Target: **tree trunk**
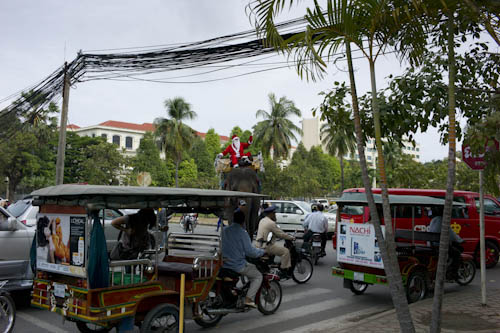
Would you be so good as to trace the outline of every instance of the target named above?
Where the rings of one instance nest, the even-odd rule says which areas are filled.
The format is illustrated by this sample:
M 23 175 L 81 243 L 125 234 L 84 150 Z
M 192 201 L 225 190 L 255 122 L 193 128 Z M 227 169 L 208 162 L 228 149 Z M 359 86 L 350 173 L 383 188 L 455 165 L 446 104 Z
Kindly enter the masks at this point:
M 383 215 L 385 223 L 385 239 L 382 232 L 380 221 L 374 221 L 375 232 L 381 246 L 381 253 L 387 277 L 389 281 L 389 286 L 402 332 L 415 332 L 415 330 L 405 293 L 401 273 L 399 268 L 397 255 L 395 249 L 395 244 L 387 187 L 387 179 L 385 169 L 380 122 L 380 114 L 377 96 L 377 92 L 375 74 L 375 62 L 371 59 L 369 59 L 370 66 L 371 88 L 373 117 L 375 132 L 375 141 L 377 149 L 377 161 L 380 179 L 380 185 L 382 193 L 382 199 Z M 384 239 L 381 243 L 380 239 Z
M 175 163 L 175 187 L 178 188 L 178 176 L 179 162 L 180 164 L 179 160 L 176 160 Z
M 344 169 L 343 156 L 340 156 L 340 161 L 341 177 L 341 190 L 340 192 L 342 193 L 344 189 Z
M 448 167 L 448 172 L 445 201 L 442 222 L 439 250 L 439 256 L 435 284 L 431 321 L 430 332 L 441 332 L 441 313 L 444 290 L 444 284 L 446 272 L 446 266 L 448 257 L 449 239 L 452 206 L 455 177 L 456 134 L 455 111 L 456 104 L 455 95 L 455 88 L 456 70 L 454 46 L 454 11 L 447 11 L 448 49 L 448 60 L 449 82 L 448 92 L 449 108 L 449 144 Z

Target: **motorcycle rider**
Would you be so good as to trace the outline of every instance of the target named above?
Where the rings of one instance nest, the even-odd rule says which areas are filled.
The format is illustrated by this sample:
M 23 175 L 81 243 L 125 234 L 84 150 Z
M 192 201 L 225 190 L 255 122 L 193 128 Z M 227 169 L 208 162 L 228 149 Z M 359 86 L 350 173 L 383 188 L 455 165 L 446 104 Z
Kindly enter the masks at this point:
M 321 255 L 324 256 L 326 255 L 325 249 L 327 240 L 328 223 L 328 219 L 322 213 L 324 209 L 323 204 L 317 204 L 317 210 L 307 215 L 303 223 L 304 230 L 306 230 L 304 237 L 304 242 L 309 242 L 314 232 L 321 234 Z
M 244 214 L 239 208 L 235 210 L 232 224 L 223 228 L 222 235 L 222 241 L 223 267 L 234 271 L 248 278 L 250 282 L 250 286 L 245 299 L 245 305 L 256 308 L 254 301 L 255 296 L 262 282 L 263 277 L 261 273 L 254 264 L 249 263 L 245 260 L 246 256 L 256 258 L 261 256 L 265 253 L 264 250 L 253 247 L 249 235 L 244 228 L 245 218 Z
M 450 268 L 452 275 L 456 275 L 460 263 L 461 255 L 463 248 L 460 244 L 464 242 L 462 238 L 457 235 L 450 226 L 449 233 L 450 231 L 449 240 L 449 256 L 451 260 Z M 429 225 L 429 232 L 441 233 L 442 223 L 442 216 L 443 212 L 441 207 L 433 207 L 429 212 L 429 217 L 432 218 Z M 432 246 L 439 246 L 439 243 L 433 242 Z
M 289 278 L 291 274 L 290 270 L 291 264 L 290 253 L 288 249 L 275 243 L 276 237 L 279 238 L 289 240 L 295 240 L 295 237 L 288 235 L 279 228 L 276 223 L 276 206 L 272 205 L 263 210 L 266 216 L 259 222 L 256 240 L 257 240 L 257 247 L 265 249 L 266 253 L 273 255 L 277 255 L 281 257 L 280 272 L 280 277 L 285 278 Z M 267 241 L 269 233 L 272 233 L 272 237 L 271 241 Z

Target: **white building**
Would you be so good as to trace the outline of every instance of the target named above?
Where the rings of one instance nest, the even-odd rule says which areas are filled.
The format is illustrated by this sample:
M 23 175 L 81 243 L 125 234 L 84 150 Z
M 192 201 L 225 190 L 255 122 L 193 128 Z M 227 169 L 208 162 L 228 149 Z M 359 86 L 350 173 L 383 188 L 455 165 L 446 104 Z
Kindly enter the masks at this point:
M 119 150 L 124 153 L 125 156 L 135 156 L 137 149 L 139 148 L 140 142 L 146 132 L 154 132 L 154 124 L 148 123 L 138 124 L 109 120 L 99 124 L 86 127 L 80 127 L 73 124 L 67 125 L 67 130 L 70 130 L 81 136 L 100 137 L 105 138 L 107 142 L 116 144 Z M 229 138 L 226 136 L 220 136 L 220 140 L 221 144 L 228 142 Z M 207 133 L 196 132 L 197 135 L 204 139 Z
M 302 142 L 308 151 L 313 146 L 317 146 L 321 145 L 324 152 L 326 152 L 326 148 L 320 137 L 320 131 L 322 123 L 318 118 L 302 119 L 302 129 L 303 131 Z M 365 150 L 365 155 L 368 163 L 374 168 L 375 167 L 377 152 L 374 139 L 367 139 Z M 415 147 L 408 141 L 403 141 L 402 153 L 404 154 L 411 155 L 415 161 L 420 162 L 420 144 L 416 143 Z M 359 156 L 356 150 L 353 156 L 355 160 L 359 160 Z M 345 156 L 346 159 L 351 159 L 350 154 Z

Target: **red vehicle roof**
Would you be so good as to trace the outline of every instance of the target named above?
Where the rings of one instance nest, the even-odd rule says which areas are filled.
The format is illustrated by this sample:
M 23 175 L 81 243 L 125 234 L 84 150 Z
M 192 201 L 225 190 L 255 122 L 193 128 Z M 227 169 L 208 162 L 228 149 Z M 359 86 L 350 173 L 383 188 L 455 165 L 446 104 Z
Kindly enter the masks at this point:
M 427 195 L 429 196 L 438 195 L 440 196 L 445 194 L 447 190 L 437 189 L 419 189 L 397 188 L 389 188 L 388 191 L 390 194 L 403 195 Z M 475 192 L 455 190 L 454 193 L 455 195 L 460 194 L 466 195 L 466 194 L 478 196 L 480 193 Z M 344 190 L 344 192 L 365 192 L 365 188 L 353 188 Z M 382 190 L 379 188 L 372 188 L 373 193 L 380 194 Z

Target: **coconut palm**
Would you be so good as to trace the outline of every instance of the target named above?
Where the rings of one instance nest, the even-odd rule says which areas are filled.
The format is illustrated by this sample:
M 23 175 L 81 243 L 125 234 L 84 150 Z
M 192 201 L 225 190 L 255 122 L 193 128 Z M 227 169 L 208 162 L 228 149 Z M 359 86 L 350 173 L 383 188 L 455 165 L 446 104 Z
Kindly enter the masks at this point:
M 356 140 L 354 132 L 354 124 L 350 116 L 350 112 L 341 111 L 336 113 L 336 123 L 334 124 L 330 122 L 322 124 L 320 131 L 321 137 L 326 144 L 326 148 L 331 155 L 335 156 L 339 159 L 341 172 L 341 193 L 344 189 L 344 156 L 353 154 L 356 148 Z
M 271 149 L 273 149 L 273 158 L 282 158 L 287 159 L 292 140 L 297 141 L 295 134 L 302 135 L 302 130 L 293 123 L 289 118 L 293 116 L 301 117 L 301 111 L 295 106 L 294 102 L 288 99 L 284 96 L 277 100 L 275 94 L 271 93 L 269 95 L 270 112 L 263 110 L 259 110 L 255 113 L 257 118 L 261 117 L 265 119 L 254 126 L 254 131 L 255 141 L 259 142 L 263 150 L 263 154 L 268 155 Z
M 267 42 L 279 50 L 294 55 L 299 75 L 314 79 L 323 76 L 327 65 L 322 56 L 333 56 L 343 44 L 347 47 L 348 63 L 352 62 L 350 43 L 355 44 L 369 62 L 372 91 L 372 104 L 376 145 L 378 153 L 378 167 L 381 181 L 383 204 L 383 213 L 385 221 L 391 220 L 387 189 L 387 184 L 383 157 L 380 124 L 380 112 L 376 97 L 375 62 L 390 44 L 402 59 L 407 59 L 417 64 L 426 44 L 426 33 L 420 24 L 414 24 L 418 16 L 408 14 L 415 8 L 407 6 L 401 9 L 394 5 L 396 1 L 374 0 L 346 0 L 328 1 L 326 12 L 316 1 L 312 9 L 308 8 L 306 16 L 307 24 L 304 33 L 298 33 L 285 40 L 280 35 L 274 22 L 275 17 L 285 8 L 288 1 L 292 7 L 294 0 L 262 0 L 254 2 L 251 12 L 256 15 L 255 24 Z M 376 235 L 381 243 L 381 251 L 394 303 L 402 331 L 414 332 L 414 328 L 406 299 L 404 295 L 401 277 L 397 262 L 392 226 L 386 223 L 386 240 L 383 236 L 378 216 L 373 216 Z M 349 66 L 351 89 L 354 89 L 353 100 L 357 141 L 363 175 L 363 179 L 371 210 L 376 211 L 370 187 L 367 169 L 359 117 L 352 65 Z
M 185 101 L 182 97 L 175 97 L 175 98 L 165 100 L 164 104 L 169 118 L 155 118 L 155 135 L 159 140 L 162 149 L 166 156 L 170 156 L 174 160 L 175 166 L 175 186 L 178 187 L 178 175 L 179 165 L 182 160 L 183 151 L 187 150 L 190 148 L 194 138 L 194 131 L 188 126 L 183 124 L 183 120 L 192 120 L 197 116 L 196 112 L 191 109 L 191 105 Z

